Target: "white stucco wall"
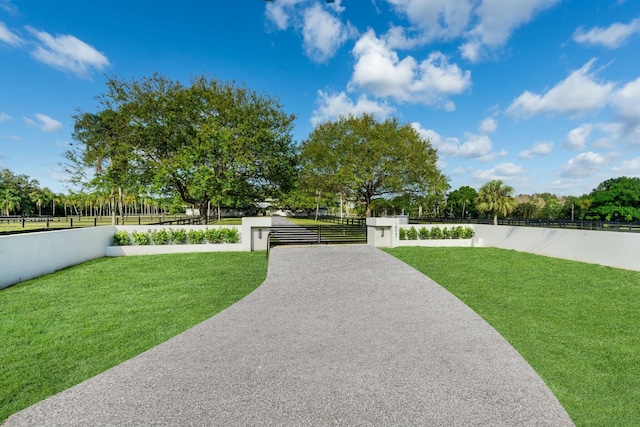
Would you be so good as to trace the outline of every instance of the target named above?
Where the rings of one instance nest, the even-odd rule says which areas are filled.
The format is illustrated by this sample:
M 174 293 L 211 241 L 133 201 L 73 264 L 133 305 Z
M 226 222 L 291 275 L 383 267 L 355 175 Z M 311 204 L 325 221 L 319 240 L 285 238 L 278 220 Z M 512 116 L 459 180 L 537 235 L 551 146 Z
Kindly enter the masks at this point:
M 603 265 L 619 268 L 640 271 L 640 233 L 613 232 L 582 230 L 552 229 L 547 228 L 481 225 L 473 225 L 478 242 L 477 246 L 510 249 L 553 257 Z
M 93 259 L 104 257 L 106 247 L 110 244 L 115 228 L 111 226 L 96 227 L 31 233 L 5 236 L 0 236 L 0 289 L 25 280 L 33 278 Z

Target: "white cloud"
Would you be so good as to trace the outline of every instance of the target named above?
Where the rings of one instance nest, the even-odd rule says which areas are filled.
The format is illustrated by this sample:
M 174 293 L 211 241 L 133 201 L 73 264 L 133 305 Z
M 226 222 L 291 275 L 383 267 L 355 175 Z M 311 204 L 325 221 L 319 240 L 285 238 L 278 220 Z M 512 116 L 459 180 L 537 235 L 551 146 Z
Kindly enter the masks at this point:
M 426 43 L 435 39 L 450 39 L 461 36 L 467 28 L 471 18 L 475 1 L 469 0 L 387 0 L 397 12 L 406 17 L 412 26 L 413 30 L 417 35 L 412 39 L 407 38 L 404 31 L 397 28 L 388 35 L 391 48 L 404 48 Z
M 522 151 L 517 155 L 521 159 L 531 159 L 538 154 L 540 156 L 548 154 L 552 151 L 554 144 L 551 142 L 540 142 L 533 145 L 531 149 Z
M 0 112 L 0 123 L 13 120 L 12 119 L 12 117 L 6 113 Z
M 326 121 L 349 115 L 359 116 L 365 113 L 373 114 L 379 119 L 384 120 L 394 112 L 394 108 L 385 103 L 381 103 L 370 99 L 365 95 L 361 95 L 356 102 L 350 99 L 345 92 L 341 92 L 335 95 L 331 95 L 323 91 L 318 91 L 318 108 L 314 110 L 311 122 L 315 126 Z
M 11 15 L 13 15 L 17 14 L 18 10 L 11 2 L 10 0 L 0 0 L 0 9 L 2 9 L 6 12 Z
M 479 129 L 481 133 L 487 134 L 495 132 L 497 129 L 497 123 L 494 119 L 489 117 L 490 118 L 485 118 L 481 123 Z
M 455 107 L 447 96 L 462 93 L 471 86 L 471 77 L 469 71 L 463 71 L 455 64 L 450 64 L 447 57 L 439 52 L 433 52 L 426 59 L 419 63 L 411 56 L 400 59 L 395 51 L 389 49 L 384 40 L 377 38 L 373 30 L 368 30 L 358 41 L 352 51 L 356 61 L 350 87 L 357 86 L 379 97 L 391 97 L 400 102 L 419 102 L 429 105 L 435 105 L 452 111 Z
M 583 150 L 586 146 L 586 142 L 592 130 L 592 125 L 588 124 L 584 124 L 576 128 L 572 129 L 567 135 L 563 147 L 569 149 L 578 151 Z
M 297 5 L 304 2 L 304 0 L 280 0 L 272 2 L 266 2 L 266 16 L 268 20 L 275 24 L 278 29 L 285 30 L 290 26 L 293 19 L 295 10 Z
M 507 42 L 514 30 L 520 26 L 532 20 L 538 13 L 555 5 L 561 0 L 483 0 L 475 10 L 477 18 L 477 25 L 467 33 L 467 42 L 460 47 L 461 55 L 474 63 L 484 56 L 486 48 L 494 49 L 503 45 Z
M 627 128 L 632 129 L 640 126 L 640 78 L 637 79 L 626 84 L 613 94 L 611 102 L 613 108 L 616 113 L 624 122 Z
M 612 156 L 606 157 L 601 154 L 592 152 L 585 152 L 569 160 L 560 170 L 560 175 L 563 177 L 572 179 L 583 178 L 594 174 L 601 170 L 608 165 Z
M 307 9 L 304 13 L 304 22 L 302 31 L 305 50 L 308 57 L 317 62 L 321 63 L 325 62 L 332 57 L 339 48 L 349 39 L 357 36 L 357 30 L 349 23 L 343 25 L 342 22 L 328 12 L 317 2 L 313 7 Z
M 9 30 L 7 26 L 2 22 L 0 22 L 0 42 L 3 42 L 13 46 L 18 46 L 23 43 L 23 40 L 18 36 Z
M 102 70 L 110 65 L 107 57 L 93 47 L 71 35 L 61 35 L 53 36 L 48 33 L 27 27 L 28 31 L 35 36 L 38 41 L 35 48 L 31 51 L 31 56 L 35 59 L 55 68 L 71 72 L 80 77 L 87 77 L 91 69 Z
M 637 18 L 626 24 L 618 22 L 613 24 L 606 28 L 599 27 L 595 27 L 586 32 L 581 26 L 573 34 L 573 40 L 579 43 L 594 45 L 601 45 L 611 49 L 617 48 L 627 39 L 635 33 L 640 32 L 640 18 Z
M 621 161 L 619 165 L 612 168 L 613 171 L 619 176 L 640 176 L 640 156 L 632 159 Z
M 596 59 L 592 59 L 579 69 L 573 72 L 565 79 L 543 94 L 537 94 L 527 91 L 514 100 L 508 108 L 507 113 L 513 116 L 528 118 L 544 113 L 560 113 L 572 116 L 580 116 L 600 110 L 607 104 L 615 85 L 611 82 L 603 83 L 596 82 L 594 75 L 590 71 Z
M 46 115 L 42 114 L 35 114 L 36 121 L 32 119 L 25 117 L 23 118 L 25 122 L 28 126 L 37 128 L 44 132 L 56 132 L 62 130 L 63 126 L 60 122 Z
M 420 123 L 415 122 L 411 124 L 417 132 L 424 138 L 430 139 L 432 146 L 438 150 L 438 154 L 444 156 L 472 159 L 483 161 L 493 161 L 498 157 L 502 157 L 508 154 L 504 149 L 497 152 L 492 151 L 493 148 L 491 139 L 485 135 L 477 135 L 470 133 L 464 133 L 465 141 L 461 143 L 458 138 L 448 137 L 443 137 L 433 130 L 423 128 Z
M 479 170 L 473 173 L 472 179 L 478 182 L 487 182 L 493 180 L 508 180 L 516 176 L 524 173 L 524 169 L 520 166 L 510 162 L 506 163 L 500 163 L 487 170 Z

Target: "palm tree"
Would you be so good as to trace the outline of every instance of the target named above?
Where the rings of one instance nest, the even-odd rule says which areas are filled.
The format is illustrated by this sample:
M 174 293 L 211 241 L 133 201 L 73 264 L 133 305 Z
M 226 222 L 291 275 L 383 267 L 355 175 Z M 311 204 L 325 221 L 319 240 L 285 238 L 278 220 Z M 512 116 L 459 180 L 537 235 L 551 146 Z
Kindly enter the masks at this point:
M 21 198 L 19 196 L 15 195 L 13 191 L 7 188 L 4 191 L 0 200 L 0 208 L 4 210 L 6 216 L 9 216 L 11 211 L 19 209 L 20 205 Z
M 478 210 L 485 213 L 493 214 L 494 220 L 493 219 L 494 225 L 497 225 L 497 219 L 498 215 L 507 216 L 514 210 L 516 203 L 512 196 L 513 188 L 504 184 L 501 180 L 493 180 L 480 188 L 478 195 L 475 200 L 476 208 Z

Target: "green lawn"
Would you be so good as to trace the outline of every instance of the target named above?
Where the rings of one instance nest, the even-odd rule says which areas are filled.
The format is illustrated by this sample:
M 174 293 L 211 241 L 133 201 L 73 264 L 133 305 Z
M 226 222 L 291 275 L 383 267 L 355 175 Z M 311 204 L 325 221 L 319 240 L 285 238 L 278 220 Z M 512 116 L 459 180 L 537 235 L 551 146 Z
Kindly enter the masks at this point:
M 482 316 L 514 346 L 546 382 L 578 426 L 640 426 L 640 273 L 492 248 L 391 248 L 388 252 L 416 268 L 449 290 Z
M 266 277 L 267 263 L 263 252 L 246 253 L 200 253 L 135 257 L 103 258 L 20 284 L 0 291 L 0 411 L 0 423 L 11 414 L 97 374 L 150 348 L 180 333 L 229 306 L 255 289 Z
M 60 229 L 72 227 L 77 228 L 112 225 L 112 218 L 109 216 L 96 217 L 90 216 L 53 217 L 49 222 L 50 229 Z M 0 232 L 18 231 L 25 230 L 40 230 L 46 228 L 46 220 L 34 220 L 25 220 L 24 228 L 21 221 L 14 221 L 0 220 Z M 117 219 L 120 225 L 138 225 L 139 221 L 141 225 L 156 224 L 161 220 L 168 221 L 186 217 L 182 216 L 167 215 L 165 216 L 131 216 L 125 217 L 124 224 L 118 216 Z M 210 218 L 210 225 L 241 225 L 243 219 L 239 218 L 222 218 L 219 223 L 215 218 Z M 171 224 L 166 224 L 167 228 L 171 227 Z

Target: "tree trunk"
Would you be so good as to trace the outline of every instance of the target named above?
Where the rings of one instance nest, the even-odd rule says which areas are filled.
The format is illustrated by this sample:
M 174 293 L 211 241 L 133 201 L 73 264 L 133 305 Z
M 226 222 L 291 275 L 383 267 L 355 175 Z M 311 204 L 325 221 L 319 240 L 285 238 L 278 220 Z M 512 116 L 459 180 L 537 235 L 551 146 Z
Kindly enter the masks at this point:
M 118 208 L 121 219 L 121 224 L 125 225 L 124 224 L 124 216 L 123 201 L 123 197 L 122 188 L 118 186 Z
M 205 202 L 197 205 L 199 210 L 200 222 L 201 225 L 205 225 L 208 224 L 208 217 L 206 209 L 207 209 L 208 203 L 209 202 Z
M 112 191 L 110 196 L 109 198 L 110 212 L 111 210 L 112 225 L 115 225 L 116 223 L 116 218 L 115 201 L 115 197 L 113 191 Z
M 498 224 L 497 214 L 494 214 L 494 218 L 493 221 L 495 226 L 499 225 Z
M 315 221 L 318 221 L 319 211 L 319 206 L 321 195 L 321 191 L 317 189 L 316 194 L 317 195 L 316 204 Z

